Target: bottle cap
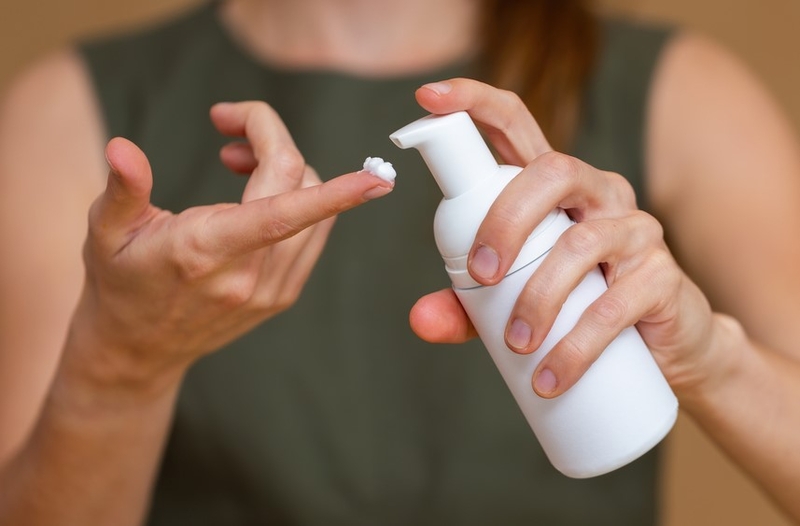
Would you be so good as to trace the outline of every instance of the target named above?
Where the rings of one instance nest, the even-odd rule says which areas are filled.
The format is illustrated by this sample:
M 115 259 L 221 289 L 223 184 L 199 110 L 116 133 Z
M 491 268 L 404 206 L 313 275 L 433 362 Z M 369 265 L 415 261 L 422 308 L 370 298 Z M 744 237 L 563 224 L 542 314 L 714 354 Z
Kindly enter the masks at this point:
M 492 177 L 498 169 L 498 164 L 472 120 L 465 111 L 444 115 L 429 115 L 409 124 L 390 135 L 390 139 L 399 147 L 405 149 L 412 147 L 418 149 L 444 195 L 445 199 L 451 199 L 468 191 L 488 177 Z

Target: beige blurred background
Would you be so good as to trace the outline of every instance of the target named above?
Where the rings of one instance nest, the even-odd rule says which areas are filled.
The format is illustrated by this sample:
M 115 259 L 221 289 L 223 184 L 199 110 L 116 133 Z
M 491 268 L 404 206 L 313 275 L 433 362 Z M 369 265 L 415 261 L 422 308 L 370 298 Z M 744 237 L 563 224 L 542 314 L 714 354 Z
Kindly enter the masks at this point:
M 800 130 L 800 62 L 796 59 L 800 49 L 800 0 L 600 0 L 601 9 L 647 19 L 676 22 L 715 37 L 739 55 L 766 82 Z M 729 461 L 712 446 L 690 420 L 683 415 L 669 439 L 663 490 L 664 524 L 668 526 L 782 526 L 790 524 Z M 0 0 L 0 88 L 25 64 L 76 36 L 109 31 L 169 15 L 198 0 Z

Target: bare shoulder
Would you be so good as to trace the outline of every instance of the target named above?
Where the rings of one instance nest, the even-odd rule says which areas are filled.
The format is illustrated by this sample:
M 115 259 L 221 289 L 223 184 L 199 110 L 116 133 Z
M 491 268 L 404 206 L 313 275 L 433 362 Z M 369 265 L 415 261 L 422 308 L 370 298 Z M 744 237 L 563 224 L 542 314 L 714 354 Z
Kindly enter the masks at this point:
M 728 183 L 752 184 L 751 175 L 741 169 L 743 163 L 757 162 L 764 156 L 772 156 L 780 169 L 772 176 L 790 183 L 792 169 L 799 158 L 795 133 L 787 117 L 763 83 L 742 61 L 722 45 L 703 35 L 686 32 L 675 36 L 665 49 L 655 74 L 648 111 L 648 148 L 647 157 L 650 198 L 659 210 L 667 214 L 686 196 L 686 191 L 696 186 L 699 191 L 706 185 L 715 186 L 720 182 L 715 178 L 724 176 Z
M 81 248 L 85 236 L 88 207 L 104 186 L 103 136 L 102 123 L 88 75 L 78 54 L 66 49 L 42 59 L 19 74 L 0 96 L 0 248 L 5 256 L 0 259 L 0 358 L 0 428 L 5 431 L 0 438 L 0 460 L 21 443 L 33 422 L 56 366 L 73 307 L 80 293 L 83 279 Z
M 101 152 L 103 139 L 102 122 L 86 67 L 77 52 L 72 49 L 63 49 L 43 58 L 22 71 L 9 85 L 0 98 L 0 145 L 3 155 L 13 154 L 15 147 L 25 147 L 32 143 L 58 148 L 80 144 L 89 144 L 94 147 L 94 154 Z M 59 141 L 52 144 L 46 144 L 47 139 Z
M 103 153 L 104 135 L 102 121 L 87 72 L 78 54 L 72 50 L 63 50 L 42 59 L 21 73 L 10 85 L 0 100 L 0 244 L 4 245 L 24 233 L 31 235 L 38 229 L 53 238 L 56 231 L 73 244 L 76 240 L 71 238 L 84 235 L 86 209 L 103 188 L 105 176 Z M 36 247 L 35 238 L 28 237 L 25 246 Z M 59 256 L 55 246 L 51 246 L 53 256 Z

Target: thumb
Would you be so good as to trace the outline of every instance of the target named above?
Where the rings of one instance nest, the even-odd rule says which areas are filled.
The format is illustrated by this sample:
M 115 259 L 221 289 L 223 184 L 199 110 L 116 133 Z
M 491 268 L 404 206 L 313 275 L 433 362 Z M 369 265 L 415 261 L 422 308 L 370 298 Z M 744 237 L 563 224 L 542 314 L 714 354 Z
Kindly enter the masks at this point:
M 424 296 L 413 306 L 409 315 L 409 321 L 412 329 L 421 339 L 433 343 L 462 343 L 478 335 L 452 288 L 448 288 Z
M 149 162 L 144 154 L 134 143 L 122 138 L 114 138 L 107 144 L 105 152 L 109 170 L 106 188 L 93 205 L 90 217 L 90 224 L 95 234 L 100 234 L 105 241 L 114 244 L 131 231 L 136 229 L 147 216 L 146 212 L 150 209 L 150 195 L 152 187 L 152 174 Z

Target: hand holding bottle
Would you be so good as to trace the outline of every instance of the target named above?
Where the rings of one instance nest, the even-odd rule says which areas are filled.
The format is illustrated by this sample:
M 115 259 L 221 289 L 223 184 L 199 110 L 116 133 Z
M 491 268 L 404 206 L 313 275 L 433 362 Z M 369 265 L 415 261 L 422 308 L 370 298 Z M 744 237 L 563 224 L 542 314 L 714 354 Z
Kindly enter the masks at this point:
M 708 362 L 724 318 L 713 315 L 703 294 L 676 264 L 664 242 L 661 227 L 653 217 L 637 209 L 632 188 L 620 175 L 599 170 L 577 159 L 553 151 L 535 121 L 517 96 L 464 78 L 422 87 L 416 94 L 421 106 L 436 115 L 466 110 L 486 134 L 504 162 L 525 167 L 499 195 L 479 229 L 469 255 L 469 274 L 480 285 L 495 285 L 506 275 L 529 234 L 554 208 L 563 208 L 575 222 L 560 238 L 524 288 L 511 313 L 505 332 L 505 344 L 517 353 L 531 353 L 543 343 L 568 295 L 588 272 L 600 263 L 609 287 L 587 310 L 537 367 L 532 379 L 534 388 L 541 397 L 552 398 L 564 393 L 578 380 L 608 345 L 624 328 L 635 324 L 674 390 L 680 395 L 720 372 Z M 457 343 L 476 334 L 451 289 L 423 297 L 411 312 L 412 328 L 425 340 Z
M 399 147 L 417 147 L 445 195 L 434 220 L 435 238 L 454 288 L 422 298 L 411 311 L 411 325 L 420 336 L 431 341 L 457 341 L 474 331 L 479 335 L 553 465 L 568 476 L 583 478 L 607 473 L 641 456 L 664 437 L 677 417 L 677 402 L 663 375 L 677 388 L 689 392 L 699 379 L 716 372 L 707 366 L 718 333 L 731 335 L 734 324 L 717 323 L 705 298 L 677 266 L 664 243 L 661 227 L 655 219 L 636 208 L 633 190 L 621 176 L 596 169 L 578 160 L 553 151 L 518 97 L 473 81 L 458 79 L 421 88 L 417 94 L 421 105 L 435 114 L 411 123 L 390 136 Z M 504 160 L 518 165 L 498 166 L 469 116 L 480 123 Z M 633 325 L 638 327 L 656 356 L 652 355 Z

